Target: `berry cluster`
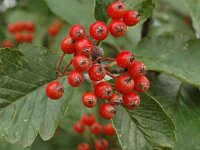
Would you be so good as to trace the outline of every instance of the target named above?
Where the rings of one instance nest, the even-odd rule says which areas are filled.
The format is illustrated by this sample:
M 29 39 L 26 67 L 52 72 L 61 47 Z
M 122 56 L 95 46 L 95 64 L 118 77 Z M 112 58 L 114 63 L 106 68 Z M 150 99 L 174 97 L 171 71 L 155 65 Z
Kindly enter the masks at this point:
M 89 113 L 83 115 L 80 121 L 77 121 L 74 125 L 74 130 L 79 134 L 83 134 L 84 130 L 85 132 L 86 127 L 88 127 L 90 131 L 93 135 L 94 136 L 96 136 L 96 138 L 92 138 L 94 141 L 95 149 L 98 150 L 105 150 L 107 149 L 109 145 L 107 140 L 105 138 L 101 138 L 97 140 L 94 140 L 97 138 L 101 135 L 103 134 L 107 136 L 111 136 L 115 135 L 116 132 L 111 123 L 107 123 L 103 128 L 103 126 L 100 122 L 96 121 L 96 119 L 94 115 Z M 88 143 L 84 142 L 78 145 L 77 150 L 90 150 L 90 145 Z
M 0 48 L 3 47 L 13 48 L 13 42 L 11 40 L 7 39 L 3 40 L 0 44 Z
M 52 99 L 58 99 L 63 96 L 64 91 L 64 87 L 58 80 L 61 76 L 68 75 L 68 83 L 73 87 L 78 87 L 82 85 L 85 79 L 84 76 L 84 72 L 88 72 L 89 77 L 93 88 L 93 90 L 85 93 L 82 97 L 82 101 L 85 106 L 89 108 L 94 107 L 97 103 L 99 98 L 100 106 L 100 115 L 105 119 L 112 119 L 116 115 L 117 111 L 117 106 L 122 105 L 132 110 L 139 107 L 140 101 L 140 97 L 138 93 L 146 92 L 149 88 L 150 84 L 148 80 L 145 76 L 146 70 L 146 66 L 141 62 L 135 59 L 135 57 L 133 53 L 127 50 L 124 50 L 118 54 L 116 58 L 108 58 L 104 57 L 104 50 L 98 45 L 101 41 L 106 39 L 109 33 L 116 37 L 123 35 L 125 30 L 124 26 L 131 26 L 136 25 L 139 20 L 140 16 L 138 12 L 134 10 L 126 10 L 125 6 L 122 2 L 118 1 L 111 4 L 108 8 L 108 14 L 113 20 L 110 24 L 108 29 L 106 24 L 100 21 L 95 22 L 90 26 L 89 35 L 86 35 L 85 29 L 80 25 L 76 24 L 70 29 L 69 34 L 62 42 L 61 47 L 63 53 L 58 62 L 56 69 L 58 76 L 57 80 L 52 82 L 47 86 L 46 91 L 47 96 Z M 119 67 L 129 71 L 123 73 L 119 75 L 116 75 L 108 71 L 106 62 L 113 61 Z M 66 65 L 65 69 L 61 73 L 59 70 L 63 57 L 67 54 L 74 54 L 74 58 Z M 114 86 L 104 80 L 106 75 L 111 77 L 111 78 L 115 79 L 115 84 Z M 68 69 L 72 63 L 74 70 L 70 71 Z M 122 33 L 120 29 L 124 30 L 122 35 Z M 119 19 L 123 17 L 123 21 Z M 124 23 L 122 28 L 121 23 Z

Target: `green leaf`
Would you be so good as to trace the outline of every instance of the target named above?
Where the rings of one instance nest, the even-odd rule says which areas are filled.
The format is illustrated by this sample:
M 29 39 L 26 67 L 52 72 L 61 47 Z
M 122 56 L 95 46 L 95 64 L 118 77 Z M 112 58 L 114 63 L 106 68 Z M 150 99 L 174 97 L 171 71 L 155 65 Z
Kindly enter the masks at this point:
M 13 144 L 9 143 L 4 140 L 1 140 L 0 143 L 0 149 L 3 150 L 33 150 L 29 147 L 30 148 L 24 148 L 18 144 Z
M 172 121 L 164 111 L 161 106 L 157 103 L 155 99 L 148 95 L 144 94 L 141 97 L 141 104 L 138 110 L 132 110 L 134 111 L 127 110 L 121 107 L 118 111 L 118 113 L 114 119 L 113 120 L 114 125 L 117 131 L 118 137 L 123 150 L 142 150 L 146 149 L 150 150 L 159 149 L 172 149 L 175 142 L 175 135 L 174 133 L 175 129 L 174 125 Z
M 155 98 L 161 103 L 164 108 L 173 119 L 175 123 L 176 127 L 177 143 L 176 141 L 175 149 L 178 150 L 196 150 L 200 148 L 200 142 L 199 144 L 200 134 L 200 120 L 199 116 L 200 112 L 200 93 L 199 89 L 193 87 L 187 84 L 185 84 L 178 80 L 169 76 L 162 74 L 155 77 L 156 76 L 151 76 L 151 86 L 150 91 Z
M 24 44 L 19 47 L 19 50 L 11 49 L 0 49 L 0 116 L 0 137 L 4 136 L 6 140 L 12 143 L 19 142 L 24 146 L 28 146 L 32 144 L 38 133 L 39 132 L 42 139 L 46 140 L 50 139 L 53 135 L 58 124 L 59 118 L 63 116 L 75 92 L 75 88 L 71 88 L 67 83 L 66 79 L 68 78 L 64 77 L 59 80 L 64 84 L 65 88 L 65 92 L 62 98 L 58 101 L 53 101 L 48 98 L 45 93 L 45 88 L 47 83 L 51 81 L 56 79 L 55 71 L 55 67 L 57 63 L 58 56 L 49 52 L 46 48 L 34 46 L 30 44 Z
M 200 82 L 199 69 L 197 69 L 200 63 L 200 58 L 199 60 L 200 54 L 199 48 L 200 46 L 200 40 L 196 39 L 194 39 L 190 40 L 190 35 L 186 34 L 179 33 L 179 34 L 160 36 L 148 37 L 141 41 L 135 50 L 136 58 L 137 58 L 142 61 L 146 64 L 148 69 L 151 70 L 165 73 L 173 76 L 179 79 L 194 85 L 196 86 L 200 86 Z

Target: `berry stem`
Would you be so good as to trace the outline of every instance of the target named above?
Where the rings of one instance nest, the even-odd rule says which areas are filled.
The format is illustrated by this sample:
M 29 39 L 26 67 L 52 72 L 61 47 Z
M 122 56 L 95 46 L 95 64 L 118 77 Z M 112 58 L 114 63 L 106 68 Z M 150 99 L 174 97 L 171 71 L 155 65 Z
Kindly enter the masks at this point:
M 115 58 L 105 57 L 107 58 L 101 58 L 102 63 L 104 61 L 115 61 Z
M 115 78 L 113 79 L 117 78 L 117 76 L 106 70 L 106 74 L 112 78 Z
M 56 69 L 56 73 L 60 74 L 59 69 L 63 59 L 65 55 L 65 53 L 63 53 L 60 57 L 58 61 L 58 63 Z
M 62 74 L 66 74 L 65 73 L 71 64 L 72 64 L 73 60 L 74 59 L 70 60 L 68 64 L 67 64 L 65 68 L 62 72 Z
M 105 68 L 111 68 L 111 67 L 116 65 L 117 64 L 115 60 L 114 62 L 112 62 L 106 65 Z

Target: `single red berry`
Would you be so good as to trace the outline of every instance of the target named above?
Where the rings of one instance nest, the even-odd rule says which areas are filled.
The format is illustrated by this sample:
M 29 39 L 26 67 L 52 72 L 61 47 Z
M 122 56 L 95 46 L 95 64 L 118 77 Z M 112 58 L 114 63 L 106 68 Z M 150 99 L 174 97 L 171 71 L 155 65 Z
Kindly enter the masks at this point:
M 113 93 L 112 86 L 107 82 L 102 82 L 98 83 L 95 87 L 94 92 L 97 97 L 101 99 L 109 99 L 109 97 L 111 97 Z
M 68 76 L 68 80 L 69 84 L 73 87 L 77 87 L 82 85 L 84 81 L 84 77 L 82 73 L 75 70 L 74 70 L 70 72 Z
M 112 36 L 117 37 L 124 35 L 126 33 L 127 27 L 125 23 L 123 21 L 119 20 L 114 20 L 116 21 L 112 21 L 109 25 L 109 30 Z
M 46 95 L 51 99 L 56 100 L 60 98 L 61 98 L 64 93 L 64 86 L 58 81 L 53 81 L 47 85 L 46 90 Z
M 85 128 L 83 123 L 80 121 L 79 121 L 75 123 L 73 127 L 75 131 L 79 134 L 82 134 L 83 133 Z
M 95 143 L 95 149 L 98 150 L 106 150 L 107 149 L 109 145 L 108 146 L 108 141 L 105 139 L 98 139 L 100 140 L 95 140 L 94 145 Z
M 108 34 L 108 28 L 107 26 L 104 22 L 98 21 L 94 23 L 90 26 L 90 36 L 94 39 L 98 41 L 101 41 L 107 38 Z
M 17 32 L 17 26 L 13 23 L 11 24 L 9 24 L 7 28 L 10 33 L 14 33 Z
M 134 79 L 139 77 L 145 75 L 146 71 L 146 67 L 145 64 L 139 61 L 134 61 L 134 62 L 128 69 L 129 74 L 134 78 Z
M 27 42 L 32 42 L 34 38 L 34 36 L 32 32 L 29 32 L 23 35 L 24 37 L 24 41 Z
M 116 115 L 117 111 L 115 107 L 110 104 L 102 104 L 100 107 L 100 111 L 99 109 L 100 113 L 100 114 L 103 118 L 108 120 L 111 119 Z
M 95 94 L 91 92 L 86 92 L 82 97 L 82 101 L 85 106 L 89 108 L 91 108 L 95 106 L 97 102 L 97 99 Z
M 118 66 L 123 68 L 127 68 L 131 66 L 133 63 L 135 59 L 134 54 L 127 50 L 125 50 L 121 52 L 117 55 L 116 60 Z
M 88 40 L 90 39 L 83 38 L 81 39 L 80 40 L 76 42 L 75 46 L 76 48 L 76 52 L 79 54 L 89 55 L 92 54 L 92 53 L 94 49 L 94 47 L 92 41 Z
M 134 82 L 131 76 L 127 75 L 122 75 L 116 78 L 115 86 L 118 91 L 123 94 L 124 94 L 128 93 L 132 91 L 134 87 Z
M 135 85 L 134 89 L 138 92 L 140 93 L 147 92 L 147 90 L 148 90 L 150 86 L 150 82 L 149 81 L 145 76 L 141 76 L 141 77 L 135 79 Z
M 68 37 L 64 37 L 66 38 L 62 41 L 61 46 L 62 51 L 67 54 L 71 54 L 75 52 L 76 48 L 75 50 L 75 42 L 70 36 L 66 36 Z
M 15 34 L 15 40 L 20 43 L 24 42 L 24 35 L 20 32 L 19 32 Z
M 109 136 L 114 135 L 116 133 L 114 128 L 112 124 L 113 123 L 109 123 L 105 125 L 104 129 L 104 133 Z
M 80 55 L 76 56 L 75 56 L 73 60 L 73 63 L 72 63 L 75 69 L 76 70 L 80 72 L 84 72 L 84 71 L 88 70 L 88 69 L 90 66 L 90 61 L 87 57 Z
M 73 25 L 72 28 L 71 28 L 69 33 L 71 38 L 75 40 L 79 40 L 84 37 L 86 33 L 85 34 L 85 30 L 81 25 L 75 24 L 77 25 Z
M 90 150 L 90 147 L 88 143 L 84 142 L 85 143 L 80 143 L 77 148 L 77 150 Z
M 119 1 L 118 1 L 116 2 L 115 2 L 111 4 L 110 5 L 107 10 L 108 11 L 108 15 L 112 18 L 115 19 L 119 19 L 123 17 L 126 10 L 126 7 L 124 3 Z
M 127 10 L 124 15 L 123 20 L 127 26 L 133 26 L 137 24 L 140 19 L 140 13 L 138 11 L 134 10 Z
M 57 36 L 60 30 L 60 28 L 59 27 L 55 25 L 51 25 L 48 29 L 48 34 L 52 37 L 53 37 Z
M 96 119 L 94 115 L 89 113 L 85 114 L 82 116 L 82 121 L 84 125 L 86 125 L 90 126 L 96 122 Z
M 19 21 L 16 23 L 15 24 L 17 32 L 22 32 L 23 31 L 25 26 L 25 22 L 23 21 Z
M 135 109 L 135 108 L 139 107 L 140 103 L 140 99 L 139 95 L 134 92 L 130 92 L 124 95 L 123 96 L 124 106 L 131 110 Z
M 93 134 L 98 135 L 102 133 L 103 129 L 102 125 L 98 122 L 93 123 L 90 127 L 90 130 Z
M 106 74 L 105 68 L 101 65 L 99 64 L 95 64 L 91 66 L 88 72 L 90 79 L 94 81 L 99 81 L 103 79 L 104 79 L 104 78 Z
M 13 48 L 13 44 L 12 41 L 8 40 L 5 40 L 2 42 L 3 46 L 4 47 Z
M 35 29 L 35 25 L 32 21 L 29 21 L 25 22 L 24 28 L 28 31 L 33 32 Z
M 119 105 L 121 105 L 123 102 L 122 97 L 118 94 L 114 94 L 116 93 L 112 94 L 112 96 L 108 99 L 110 104 L 114 106 Z

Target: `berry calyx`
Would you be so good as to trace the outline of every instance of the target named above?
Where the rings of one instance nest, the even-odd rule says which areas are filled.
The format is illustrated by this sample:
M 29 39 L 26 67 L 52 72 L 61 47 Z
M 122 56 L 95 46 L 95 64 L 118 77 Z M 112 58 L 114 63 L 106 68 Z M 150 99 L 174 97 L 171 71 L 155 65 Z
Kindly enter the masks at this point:
M 113 95 L 112 93 L 112 95 L 108 100 L 110 104 L 114 106 L 121 105 L 123 102 L 122 97 L 119 95 L 114 93 Z
M 95 87 L 94 92 L 97 97 L 101 99 L 109 99 L 109 97 L 111 97 L 113 93 L 112 86 L 107 82 L 102 82 L 98 83 Z
M 95 149 L 98 150 L 106 150 L 108 147 L 108 141 L 105 139 L 98 139 L 100 140 L 95 140 L 94 145 L 95 143 Z
M 49 83 L 46 88 L 46 94 L 49 98 L 53 100 L 57 100 L 62 97 L 62 96 L 64 92 L 64 86 L 58 81 L 54 81 L 50 83 Z
M 91 92 L 86 92 L 82 97 L 82 101 L 85 106 L 89 108 L 91 108 L 95 106 L 97 102 L 97 99 L 95 94 Z
M 80 143 L 77 148 L 77 150 L 90 150 L 90 147 L 88 143 L 84 142 L 85 143 Z
M 89 113 L 85 114 L 82 116 L 82 123 L 85 125 L 90 126 L 96 122 L 96 119 L 94 115 Z
M 87 57 L 80 55 L 76 56 L 75 56 L 73 60 L 73 63 L 72 63 L 76 71 L 83 72 L 87 70 L 90 66 L 90 61 Z
M 102 125 L 98 122 L 93 123 L 90 127 L 90 130 L 93 134 L 98 135 L 102 133 L 103 129 Z
M 102 104 L 100 107 L 100 111 L 99 109 L 100 113 L 100 114 L 103 118 L 108 120 L 111 119 L 116 115 L 117 111 L 115 107 L 110 104 Z
M 116 21 L 112 21 L 109 25 L 109 30 L 112 36 L 117 37 L 119 37 L 125 34 L 127 29 L 127 27 L 125 23 L 123 21 L 119 20 L 114 20 Z
M 68 76 L 68 81 L 71 86 L 76 87 L 81 86 L 82 85 L 84 81 L 84 77 L 82 73 L 75 70 L 74 70 L 70 72 Z
M 148 90 L 150 86 L 150 82 L 149 81 L 145 76 L 140 76 L 142 77 L 136 78 L 135 82 L 135 86 L 134 89 L 138 92 L 140 93 L 147 92 L 147 90 Z
M 105 77 L 106 73 L 105 69 L 102 65 L 98 64 L 95 64 L 91 66 L 88 72 L 90 79 L 94 81 L 99 81 L 103 79 Z
M 83 133 L 85 128 L 82 122 L 80 121 L 79 121 L 75 123 L 73 127 L 75 131 L 79 134 L 82 134 Z
M 127 10 L 124 15 L 123 20 L 127 26 L 133 26 L 137 24 L 140 19 L 140 13 L 138 11 L 134 10 Z
M 81 39 L 80 40 L 76 42 L 75 46 L 76 48 L 76 52 L 79 54 L 88 55 L 92 54 L 92 53 L 94 49 L 93 44 L 89 39 L 83 38 Z
M 131 110 L 132 110 L 139 107 L 140 103 L 140 99 L 139 95 L 134 92 L 130 92 L 124 95 L 123 96 L 124 106 Z
M 75 40 L 75 41 L 78 40 L 79 40 L 84 37 L 86 33 L 85 34 L 85 30 L 81 25 L 75 24 L 77 25 L 73 25 L 72 28 L 71 28 L 69 33 L 71 38 Z
M 134 62 L 128 69 L 129 74 L 134 78 L 134 79 L 139 77 L 145 75 L 146 71 L 146 67 L 145 64 L 139 61 L 134 61 Z
M 104 129 L 104 133 L 109 136 L 111 136 L 115 134 L 116 133 L 114 128 L 112 124 L 113 123 L 109 123 L 105 125 Z
M 125 50 L 121 52 L 117 55 L 116 60 L 118 66 L 124 68 L 128 68 L 129 67 L 134 63 L 135 57 L 130 51 L 126 50 Z
M 64 37 L 66 38 L 62 41 L 61 46 L 62 51 L 67 54 L 71 54 L 75 52 L 76 48 L 75 50 L 75 42 L 70 36 L 66 36 L 68 37 Z
M 113 3 L 109 6 L 107 12 L 108 10 L 108 15 L 112 18 L 116 20 L 117 19 L 119 19 L 123 17 L 126 10 L 126 7 L 124 3 L 119 1 Z
M 90 26 L 90 36 L 96 40 L 99 41 L 101 41 L 107 38 L 108 34 L 108 28 L 107 26 L 104 22 L 98 21 L 94 23 Z

